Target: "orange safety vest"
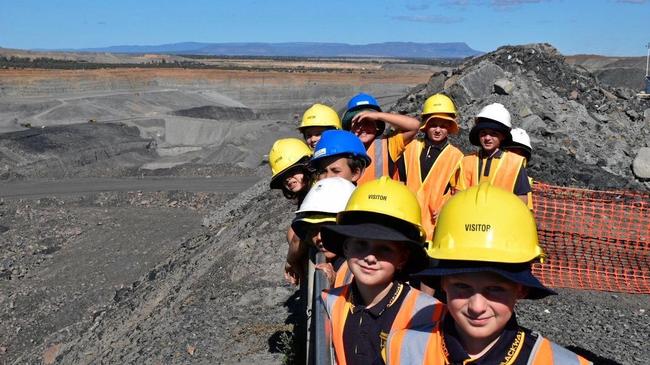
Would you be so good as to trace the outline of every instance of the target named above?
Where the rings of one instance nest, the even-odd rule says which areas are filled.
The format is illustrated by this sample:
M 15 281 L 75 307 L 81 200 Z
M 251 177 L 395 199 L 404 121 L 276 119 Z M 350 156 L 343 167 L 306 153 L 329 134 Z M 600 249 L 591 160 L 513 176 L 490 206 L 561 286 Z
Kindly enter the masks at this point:
M 390 155 L 389 150 L 389 140 L 394 137 L 387 138 L 376 138 L 369 147 L 366 152 L 371 159 L 370 165 L 366 167 L 364 173 L 357 182 L 357 186 L 366 182 L 378 179 L 383 176 L 389 176 L 394 179 L 397 179 L 395 164 Z M 392 156 L 396 158 L 400 156 Z
M 390 332 L 414 326 L 424 326 L 435 323 L 441 318 L 444 305 L 434 298 L 416 289 L 411 288 L 404 299 L 393 322 Z M 346 365 L 346 360 L 343 339 L 343 334 L 346 320 L 351 308 L 350 295 L 351 285 L 344 286 L 324 291 L 323 292 L 321 298 L 329 318 L 332 342 L 337 365 Z
M 496 167 L 496 171 L 490 173 L 490 183 L 513 193 L 518 175 L 524 164 L 525 159 L 523 157 L 511 152 L 503 151 L 501 157 L 497 159 L 492 159 L 498 161 L 497 166 L 492 165 L 491 169 Z M 479 163 L 480 159 L 477 153 L 473 153 L 464 157 L 462 161 L 462 167 L 465 180 L 465 186 L 468 188 L 479 184 L 481 171 L 479 171 Z
M 336 272 L 335 280 L 334 284 L 334 288 L 343 286 L 351 283 L 354 276 L 348 266 L 347 261 L 344 261 Z
M 421 172 L 420 156 L 426 144 L 420 140 L 413 140 L 406 148 L 404 154 L 406 173 L 406 185 L 416 196 L 421 208 L 421 213 L 422 225 L 427 235 L 427 240 L 432 239 L 435 223 L 432 219 L 433 213 L 439 211 L 442 206 L 451 196 L 451 191 L 444 192 L 453 175 L 461 170 L 461 162 L 464 155 L 459 149 L 449 144 L 443 149 L 435 161 L 429 172 L 423 180 Z
M 390 333 L 386 343 L 386 365 L 409 365 L 413 364 L 430 365 L 446 365 L 448 362 L 439 325 L 416 328 L 411 328 Z M 537 334 L 537 339 L 528 359 L 528 365 L 588 365 L 592 363 L 580 356 L 556 344 Z M 522 338 L 518 350 L 503 364 L 508 365 L 516 361 L 524 342 Z

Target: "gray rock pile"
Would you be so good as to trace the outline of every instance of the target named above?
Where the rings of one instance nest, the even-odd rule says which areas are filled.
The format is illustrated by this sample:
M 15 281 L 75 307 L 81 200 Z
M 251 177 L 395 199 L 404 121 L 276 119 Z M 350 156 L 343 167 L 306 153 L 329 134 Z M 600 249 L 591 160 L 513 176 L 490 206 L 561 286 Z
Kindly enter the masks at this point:
M 437 92 L 447 93 L 454 99 L 461 114 L 461 135 L 454 140 L 466 153 L 474 150 L 466 138 L 473 123 L 473 118 L 483 106 L 493 102 L 503 103 L 513 116 L 513 126 L 523 128 L 529 133 L 534 149 L 530 175 L 541 181 L 562 185 L 598 188 L 650 188 L 649 184 L 643 185 L 644 171 L 640 175 L 632 170 L 632 162 L 642 149 L 650 145 L 650 101 L 637 98 L 633 89 L 611 87 L 598 82 L 597 78 L 584 69 L 567 64 L 555 48 L 547 44 L 535 44 L 523 46 L 505 46 L 496 51 L 468 61 L 449 73 L 443 72 L 434 74 L 426 85 L 418 86 L 408 95 L 398 101 L 392 110 L 417 115 L 425 98 Z M 647 167 L 647 160 L 642 158 L 641 164 Z

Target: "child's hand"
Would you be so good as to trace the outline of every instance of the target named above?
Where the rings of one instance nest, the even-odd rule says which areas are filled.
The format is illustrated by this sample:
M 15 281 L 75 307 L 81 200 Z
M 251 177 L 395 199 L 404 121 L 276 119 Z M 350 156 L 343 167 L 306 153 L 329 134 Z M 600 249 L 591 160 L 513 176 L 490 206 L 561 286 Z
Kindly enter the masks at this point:
M 296 267 L 292 266 L 293 265 L 286 261 L 284 269 L 284 274 L 285 280 L 289 283 L 293 285 L 299 285 L 302 277 L 302 271 L 300 267 Z
M 354 128 L 356 124 L 362 123 L 362 122 L 366 121 L 370 121 L 374 122 L 380 119 L 381 112 L 371 111 L 363 111 L 353 117 L 351 121 L 351 127 Z
M 436 210 L 436 211 L 431 212 L 431 222 L 434 223 L 435 223 L 439 214 L 439 211 Z
M 327 278 L 330 284 L 331 285 L 328 286 L 333 287 L 335 281 L 336 275 L 332 265 L 329 263 L 321 263 L 315 265 L 315 269 L 323 271 Z

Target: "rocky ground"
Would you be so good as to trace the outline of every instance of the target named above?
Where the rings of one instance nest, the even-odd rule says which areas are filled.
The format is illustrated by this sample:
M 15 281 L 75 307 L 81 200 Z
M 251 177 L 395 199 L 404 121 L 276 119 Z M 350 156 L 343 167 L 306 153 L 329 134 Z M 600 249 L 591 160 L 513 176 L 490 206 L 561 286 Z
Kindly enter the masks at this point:
M 285 284 L 281 275 L 286 247 L 284 236 L 294 208 L 278 193 L 268 191 L 268 167 L 260 164 L 273 136 L 244 133 L 260 123 L 277 126 L 273 133 L 291 135 L 295 121 L 238 121 L 237 141 L 224 149 L 217 144 L 202 146 L 204 151 L 180 164 L 160 164 L 171 168 L 142 168 L 165 160 L 158 145 L 152 148 L 151 130 L 160 124 L 132 125 L 89 123 L 24 130 L 0 135 L 1 180 L 0 191 L 0 364 L 42 363 L 47 364 L 143 363 L 147 364 L 302 363 L 295 358 L 297 338 L 292 334 L 301 305 L 296 289 Z M 587 72 L 568 65 L 557 52 L 545 44 L 525 47 L 506 47 L 469 62 L 452 72 L 434 74 L 428 83 L 411 90 L 392 109 L 415 114 L 426 96 L 445 89 L 457 99 L 462 115 L 462 134 L 453 140 L 468 152 L 473 148 L 464 141 L 473 116 L 487 102 L 501 101 L 512 110 L 514 123 L 530 129 L 535 149 L 530 175 L 553 184 L 590 187 L 648 189 L 647 182 L 630 168 L 639 151 L 648 147 L 650 128 L 647 103 L 624 97 L 629 91 L 601 85 Z M 559 289 L 560 295 L 539 301 L 523 301 L 518 308 L 520 322 L 600 364 L 638 364 L 650 357 L 649 296 Z M 150 192 L 110 192 L 27 199 L 2 198 L 3 187 L 38 178 L 143 176 L 259 176 L 260 182 L 239 194 L 172 191 Z M 259 139 L 259 144 L 245 152 L 255 157 L 235 165 L 218 164 L 206 156 L 232 153 Z M 222 113 L 221 109 L 194 109 L 190 104 L 184 111 L 210 124 L 202 113 Z M 188 131 L 198 137 L 207 130 L 202 127 Z

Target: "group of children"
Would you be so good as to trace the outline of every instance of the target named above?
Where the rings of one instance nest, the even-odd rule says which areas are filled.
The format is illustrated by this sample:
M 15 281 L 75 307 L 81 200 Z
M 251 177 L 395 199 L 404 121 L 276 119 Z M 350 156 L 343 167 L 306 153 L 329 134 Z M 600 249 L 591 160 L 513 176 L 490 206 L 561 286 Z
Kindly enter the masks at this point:
M 518 325 L 513 307 L 520 298 L 538 299 L 555 293 L 537 280 L 531 272 L 531 264 L 545 257 L 537 240 L 536 224 L 532 214 L 531 185 L 525 167 L 532 151 L 527 135 L 512 129 L 510 114 L 503 105 L 496 103 L 485 106 L 476 117 L 469 138 L 480 150 L 467 156 L 448 142 L 448 135 L 458 133 L 458 112 L 451 98 L 440 93 L 429 97 L 423 105 L 420 121 L 410 116 L 383 112 L 376 99 L 369 94 L 358 94 L 350 100 L 341 120 L 333 108 L 317 103 L 304 113 L 299 129 L 305 140 L 290 138 L 277 140 L 268 155 L 272 171 L 271 188 L 278 188 L 299 206 L 287 235 L 289 246 L 284 274 L 288 281 L 297 285 L 302 279 L 308 249 L 321 251 L 328 262 L 317 266 L 328 276 L 331 288 L 323 293 L 322 301 L 329 316 L 334 357 L 339 364 L 588 364 L 585 359 Z

